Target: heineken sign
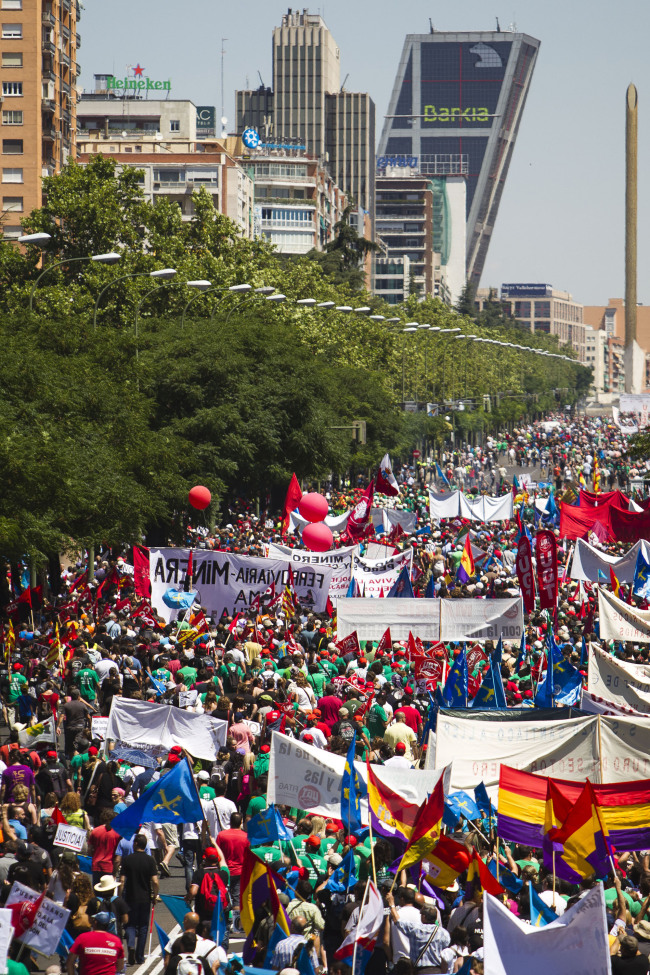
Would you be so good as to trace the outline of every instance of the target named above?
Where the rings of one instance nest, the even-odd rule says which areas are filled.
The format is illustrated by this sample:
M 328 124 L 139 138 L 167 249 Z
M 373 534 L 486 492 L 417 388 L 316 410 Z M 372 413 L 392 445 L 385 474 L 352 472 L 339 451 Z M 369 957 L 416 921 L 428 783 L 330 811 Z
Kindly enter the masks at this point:
M 133 70 L 134 76 L 119 79 L 111 75 L 106 78 L 106 90 L 112 90 L 153 91 L 171 91 L 171 81 L 155 81 L 144 75 L 144 69 L 138 64 Z

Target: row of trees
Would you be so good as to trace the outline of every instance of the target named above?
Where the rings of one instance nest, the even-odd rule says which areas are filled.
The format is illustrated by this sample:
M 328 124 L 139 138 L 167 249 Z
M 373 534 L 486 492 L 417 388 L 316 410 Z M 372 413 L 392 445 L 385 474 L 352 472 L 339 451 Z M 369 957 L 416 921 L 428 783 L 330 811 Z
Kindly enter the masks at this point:
M 479 406 L 482 393 L 502 391 L 513 421 L 532 407 L 526 395 L 559 386 L 578 391 L 586 370 L 568 365 L 559 384 L 556 362 L 520 365 L 519 357 L 485 352 L 470 363 L 443 337 L 411 335 L 381 321 L 296 305 L 303 297 L 343 305 L 370 304 L 374 313 L 392 317 L 396 310 L 327 276 L 318 260 L 282 261 L 264 241 L 243 239 L 231 222 L 215 212 L 210 196 L 202 191 L 194 194 L 194 218 L 183 223 L 178 207 L 163 200 L 153 205 L 143 198 L 137 171 L 118 172 L 113 162 L 100 156 L 84 168 L 74 165 L 45 181 L 46 205 L 23 221 L 26 232 L 46 231 L 53 238 L 44 252 L 0 243 L 0 461 L 5 479 L 0 497 L 0 549 L 7 558 L 28 555 L 36 563 L 66 546 L 138 540 L 145 531 L 152 538 L 179 537 L 189 486 L 200 481 L 212 490 L 216 508 L 241 495 L 264 502 L 271 492 L 283 493 L 291 473 L 313 480 L 371 468 L 388 449 L 396 458 L 407 457 L 417 438 L 440 444 L 451 429 L 445 418 L 404 413 L 401 398 L 432 399 L 467 393 Z M 446 327 L 478 328 L 436 300 L 412 301 L 398 311 L 403 322 L 413 319 Z M 288 300 L 275 304 L 257 292 L 233 293 L 226 289 L 243 283 L 280 291 Z M 367 444 L 353 443 L 350 427 L 357 418 L 367 421 Z M 78 259 L 117 250 L 122 256 L 114 266 Z M 483 414 L 485 427 L 505 422 L 495 395 L 493 412 Z M 156 282 L 148 274 L 165 267 L 177 270 L 174 279 Z M 184 283 L 203 279 L 212 283 L 209 291 L 200 295 Z M 33 313 L 28 311 L 33 282 L 45 270 L 34 296 Z

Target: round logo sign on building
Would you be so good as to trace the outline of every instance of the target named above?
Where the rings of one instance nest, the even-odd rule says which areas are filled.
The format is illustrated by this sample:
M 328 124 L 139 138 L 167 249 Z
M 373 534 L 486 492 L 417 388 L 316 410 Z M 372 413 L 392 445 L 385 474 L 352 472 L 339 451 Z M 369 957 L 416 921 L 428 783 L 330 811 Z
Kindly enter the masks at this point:
M 260 136 L 256 129 L 252 128 L 246 128 L 242 134 L 242 140 L 245 146 L 252 149 L 258 147 L 260 143 Z

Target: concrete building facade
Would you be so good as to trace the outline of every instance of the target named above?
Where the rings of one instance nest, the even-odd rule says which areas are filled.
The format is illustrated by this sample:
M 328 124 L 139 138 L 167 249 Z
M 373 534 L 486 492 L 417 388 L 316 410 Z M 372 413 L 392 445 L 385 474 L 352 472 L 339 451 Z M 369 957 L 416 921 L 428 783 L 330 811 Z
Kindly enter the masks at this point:
M 42 178 L 58 172 L 76 153 L 77 76 L 80 70 L 77 60 L 77 51 L 81 42 L 78 32 L 79 6 L 76 0 L 0 0 L 0 90 L 1 112 L 0 120 L 1 146 L 1 221 L 3 235 L 13 239 L 21 234 L 20 218 L 42 204 Z

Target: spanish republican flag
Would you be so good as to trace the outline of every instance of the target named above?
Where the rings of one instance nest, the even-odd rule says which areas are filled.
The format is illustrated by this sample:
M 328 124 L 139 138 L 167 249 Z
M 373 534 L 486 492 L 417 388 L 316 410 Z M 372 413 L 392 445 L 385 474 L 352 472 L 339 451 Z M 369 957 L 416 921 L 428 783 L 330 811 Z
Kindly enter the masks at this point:
M 427 861 L 424 866 L 427 872 L 427 880 L 438 887 L 444 889 L 450 886 L 458 876 L 466 870 L 470 864 L 471 854 L 466 846 L 457 842 L 447 835 L 442 835 L 433 850 L 427 857 Z
M 460 562 L 458 568 L 457 576 L 461 583 L 467 583 L 475 575 L 475 568 L 474 561 L 471 549 L 470 533 L 468 532 Z
M 607 828 L 604 824 L 593 787 L 588 778 L 581 793 L 561 827 L 550 832 L 550 837 L 554 844 L 562 844 L 561 858 L 576 882 L 583 878 L 606 876 L 611 868 L 611 851 Z
M 496 897 L 505 893 L 504 889 L 498 882 L 484 863 L 475 850 L 472 851 L 472 859 L 468 868 L 467 877 L 468 882 L 479 883 L 481 888 Z
M 420 808 L 417 804 L 411 803 L 383 783 L 374 772 L 372 767 L 367 761 L 367 785 L 369 806 L 373 831 L 378 834 L 407 843 L 412 833 Z
M 618 598 L 620 598 L 620 583 L 611 565 L 610 567 L 610 583 L 612 590 L 613 594 Z
M 443 776 L 441 776 L 429 797 L 420 807 L 416 816 L 409 841 L 399 866 L 398 871 L 426 859 L 440 838 L 442 821 L 444 810 L 444 793 Z
M 253 928 L 256 914 L 265 903 L 267 903 L 277 926 L 278 924 L 288 937 L 290 928 L 287 916 L 283 906 L 279 899 L 277 890 L 273 876 L 267 865 L 257 858 L 248 848 L 245 852 L 240 885 L 240 909 L 241 925 L 249 936 Z

